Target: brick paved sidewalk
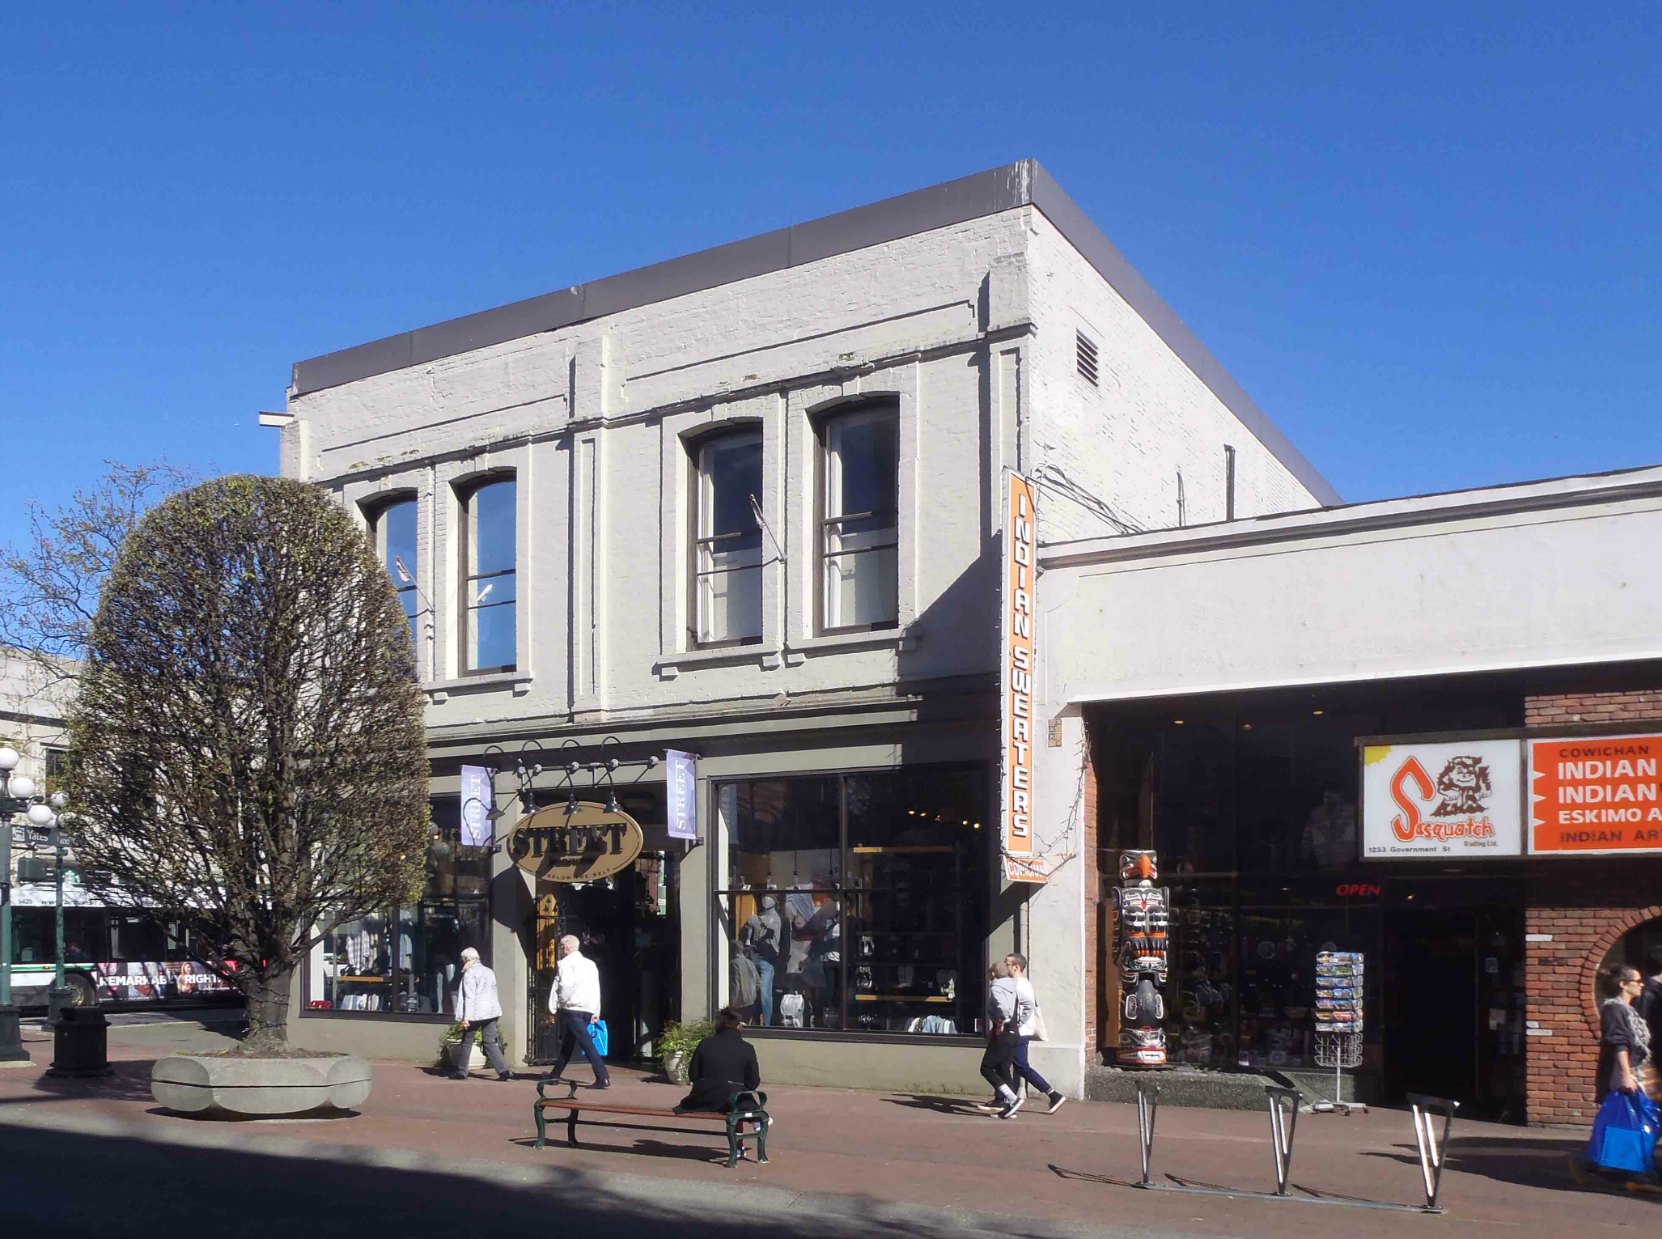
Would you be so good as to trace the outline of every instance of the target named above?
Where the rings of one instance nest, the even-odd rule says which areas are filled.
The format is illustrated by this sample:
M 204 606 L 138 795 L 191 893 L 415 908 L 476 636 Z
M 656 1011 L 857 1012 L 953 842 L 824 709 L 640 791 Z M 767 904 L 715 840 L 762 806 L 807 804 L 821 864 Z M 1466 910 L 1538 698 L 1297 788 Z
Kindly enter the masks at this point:
M 549 1167 L 703 1185 L 699 1190 L 746 1185 L 1043 1220 L 1201 1235 L 1367 1236 L 1499 1228 L 1519 1235 L 1657 1234 L 1662 1226 L 1662 1199 L 1576 1189 L 1567 1159 L 1583 1142 L 1577 1135 L 1457 1121 L 1442 1192 L 1443 1217 L 1311 1204 L 1141 1191 L 1129 1185 L 1139 1176 L 1135 1108 L 1073 1101 L 1051 1116 L 1032 1106 L 1008 1123 L 971 1112 L 963 1098 L 782 1087 L 768 1089 L 776 1124 L 770 1140 L 771 1164 L 723 1169 L 724 1143 L 707 1130 L 697 1135 L 584 1126 L 579 1150 L 565 1147 L 562 1127 L 551 1123 L 549 1149 L 532 1149 L 533 1074 L 503 1084 L 484 1074 L 462 1083 L 410 1064 L 377 1063 L 374 1092 L 362 1115 L 342 1120 L 236 1125 L 238 1140 L 313 1141 L 323 1146 L 402 1151 L 448 1167 L 463 1155 L 501 1166 Z M 184 1046 L 185 1033 L 152 1026 L 148 1033 L 126 1028 L 111 1052 L 116 1072 L 104 1080 L 58 1081 L 42 1075 L 50 1043 L 33 1039 L 29 1047 L 41 1066 L 0 1071 L 0 1125 L 118 1122 L 124 1132 L 201 1132 L 207 1124 L 158 1111 L 148 1093 L 148 1072 L 155 1057 Z M 1298 1124 L 1291 1180 L 1305 1193 L 1417 1204 L 1419 1175 L 1410 1120 L 1404 1111 L 1377 1110 L 1361 1116 L 1303 1115 Z M 1199 1184 L 1262 1191 L 1274 1189 L 1268 1120 L 1265 1114 L 1167 1109 L 1159 1114 L 1154 1172 Z M 658 1078 L 618 1069 L 608 1101 L 667 1107 L 681 1092 Z

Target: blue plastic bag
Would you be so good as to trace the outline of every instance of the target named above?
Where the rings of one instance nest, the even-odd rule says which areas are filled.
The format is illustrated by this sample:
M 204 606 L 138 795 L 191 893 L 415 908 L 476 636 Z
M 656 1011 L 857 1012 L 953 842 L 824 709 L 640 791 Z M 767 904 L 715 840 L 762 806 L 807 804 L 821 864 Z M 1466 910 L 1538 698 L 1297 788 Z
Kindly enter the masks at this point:
M 1589 1161 L 1604 1168 L 1635 1173 L 1646 1173 L 1652 1170 L 1662 1120 L 1657 1104 L 1641 1093 L 1612 1092 L 1603 1103 L 1597 1116 L 1588 1150 Z
M 588 1031 L 597 1053 L 603 1058 L 607 1056 L 609 1051 L 609 1032 L 605 1020 L 593 1020 L 588 1027 Z

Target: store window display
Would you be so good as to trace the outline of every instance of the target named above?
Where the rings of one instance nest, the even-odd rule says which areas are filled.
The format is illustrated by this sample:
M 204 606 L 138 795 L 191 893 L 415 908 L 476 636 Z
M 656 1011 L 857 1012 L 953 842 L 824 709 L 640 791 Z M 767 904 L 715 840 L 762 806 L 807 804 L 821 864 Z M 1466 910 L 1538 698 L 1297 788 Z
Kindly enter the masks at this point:
M 727 889 L 721 892 L 729 963 L 729 1001 L 760 1027 L 930 1034 L 973 1033 L 983 956 L 989 832 L 985 822 L 986 772 L 982 766 L 748 781 L 720 785 L 717 797 L 727 844 Z M 779 920 L 778 947 L 772 947 L 767 927 L 774 912 Z
M 438 1016 L 451 1014 L 462 949 L 475 946 L 488 964 L 490 953 L 489 877 L 490 848 L 461 843 L 459 807 L 454 796 L 433 801 L 434 828 L 428 855 L 428 877 L 419 903 L 336 925 L 313 955 L 308 973 L 307 1010 L 390 1015 Z

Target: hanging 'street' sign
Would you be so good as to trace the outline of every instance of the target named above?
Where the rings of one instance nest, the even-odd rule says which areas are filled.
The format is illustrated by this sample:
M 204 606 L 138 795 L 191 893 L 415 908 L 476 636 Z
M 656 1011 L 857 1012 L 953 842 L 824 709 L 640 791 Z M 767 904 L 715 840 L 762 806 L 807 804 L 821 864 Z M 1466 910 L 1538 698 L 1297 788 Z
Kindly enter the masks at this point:
M 521 868 L 539 878 L 555 882 L 586 882 L 602 879 L 623 870 L 635 861 L 643 847 L 643 834 L 639 823 L 628 813 L 591 803 L 548 805 L 522 820 L 507 836 L 507 854 Z
M 1041 858 L 1035 855 L 1033 803 L 1034 696 L 1036 593 L 1036 520 L 1035 491 L 1032 482 L 1011 470 L 1006 476 L 1003 532 L 1001 678 L 1002 755 L 1001 760 L 1001 844 L 1007 881 L 1044 882 L 1047 878 Z

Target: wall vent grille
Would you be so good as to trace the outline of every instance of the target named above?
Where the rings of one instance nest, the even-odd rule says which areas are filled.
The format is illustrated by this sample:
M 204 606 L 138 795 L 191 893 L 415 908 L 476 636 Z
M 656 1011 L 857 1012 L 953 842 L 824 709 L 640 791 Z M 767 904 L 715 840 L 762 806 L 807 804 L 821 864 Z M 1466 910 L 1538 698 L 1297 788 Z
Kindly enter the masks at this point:
M 1076 357 L 1078 373 L 1094 386 L 1099 384 L 1099 357 L 1097 344 L 1083 333 L 1076 331 Z

